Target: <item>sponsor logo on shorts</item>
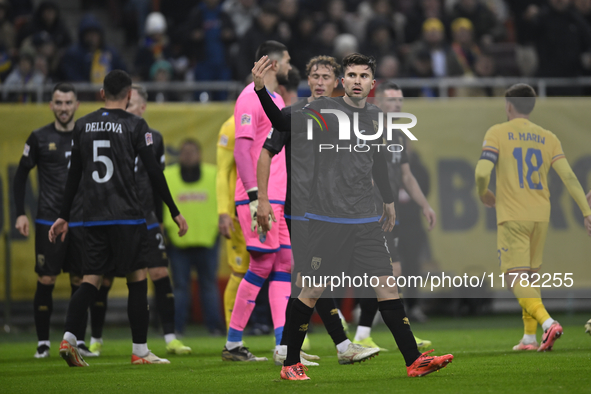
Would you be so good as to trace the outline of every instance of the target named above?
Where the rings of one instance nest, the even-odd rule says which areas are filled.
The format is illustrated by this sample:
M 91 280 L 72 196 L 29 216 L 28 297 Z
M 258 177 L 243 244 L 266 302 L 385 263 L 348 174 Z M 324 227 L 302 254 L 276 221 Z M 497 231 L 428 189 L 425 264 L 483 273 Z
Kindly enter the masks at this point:
M 410 325 L 409 319 L 406 317 L 403 318 L 403 323 L 409 325 Z
M 145 139 L 147 147 L 148 146 L 153 144 L 153 140 L 152 133 L 149 132 L 145 134 Z
M 247 125 L 251 125 L 252 116 L 250 114 L 246 114 L 246 113 L 241 115 L 241 124 L 242 126 Z
M 318 270 L 320 267 L 322 259 L 318 257 L 313 257 L 311 263 L 311 268 L 314 270 Z
M 38 254 L 37 257 L 37 262 L 40 267 L 44 265 L 45 263 L 45 256 L 42 254 Z
M 338 310 L 339 309 L 335 308 L 331 310 L 330 313 L 332 315 L 338 315 Z
M 300 326 L 299 331 L 305 332 L 309 330 L 308 329 L 309 324 L 303 324 L 301 325 Z
M 57 150 L 56 143 L 52 142 L 50 143 L 49 144 L 49 148 L 48 148 L 50 151 Z
M 23 154 L 23 156 L 28 157 L 29 155 L 30 150 L 30 146 L 29 145 L 25 143 Z

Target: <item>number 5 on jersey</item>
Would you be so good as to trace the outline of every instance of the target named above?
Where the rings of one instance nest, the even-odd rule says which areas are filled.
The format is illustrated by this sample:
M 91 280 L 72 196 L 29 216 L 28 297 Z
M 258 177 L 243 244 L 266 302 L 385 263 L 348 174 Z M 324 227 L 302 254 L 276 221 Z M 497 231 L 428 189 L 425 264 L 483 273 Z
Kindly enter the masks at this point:
M 98 183 L 104 183 L 109 181 L 113 174 L 114 168 L 112 160 L 109 157 L 99 154 L 99 148 L 110 148 L 110 140 L 94 140 L 93 143 L 93 162 L 100 162 L 104 164 L 106 168 L 106 174 L 101 178 L 98 170 L 93 171 L 92 176 L 93 180 Z

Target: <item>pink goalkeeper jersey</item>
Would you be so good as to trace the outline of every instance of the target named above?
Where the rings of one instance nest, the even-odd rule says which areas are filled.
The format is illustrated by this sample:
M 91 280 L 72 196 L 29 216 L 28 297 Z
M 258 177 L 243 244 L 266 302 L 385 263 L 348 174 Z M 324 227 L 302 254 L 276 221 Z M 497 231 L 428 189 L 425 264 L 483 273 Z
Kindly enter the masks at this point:
M 253 140 L 252 147 L 250 153 L 252 159 L 255 175 L 259 156 L 266 138 L 269 136 L 273 126 L 267 117 L 254 90 L 254 82 L 245 87 L 237 99 L 234 112 L 235 124 L 235 138 L 249 138 Z M 286 195 L 287 177 L 285 152 L 283 149 L 280 153 L 274 156 L 271 163 L 270 174 L 268 185 L 268 196 L 271 203 L 277 203 L 284 204 Z M 235 198 L 236 204 L 248 203 L 249 200 L 238 170 Z M 285 105 L 283 100 L 279 94 L 269 92 L 274 102 L 280 110 Z

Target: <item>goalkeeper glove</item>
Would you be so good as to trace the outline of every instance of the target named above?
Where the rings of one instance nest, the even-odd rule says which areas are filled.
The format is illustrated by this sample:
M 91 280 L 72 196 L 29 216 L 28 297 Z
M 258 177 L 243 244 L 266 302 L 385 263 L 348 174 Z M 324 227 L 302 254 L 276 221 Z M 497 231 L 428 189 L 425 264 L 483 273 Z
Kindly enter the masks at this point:
M 259 188 L 255 187 L 248 190 L 247 189 L 247 193 L 249 198 L 249 204 L 251 223 L 251 231 L 255 231 L 257 227 L 257 221 L 258 199 L 258 189 Z

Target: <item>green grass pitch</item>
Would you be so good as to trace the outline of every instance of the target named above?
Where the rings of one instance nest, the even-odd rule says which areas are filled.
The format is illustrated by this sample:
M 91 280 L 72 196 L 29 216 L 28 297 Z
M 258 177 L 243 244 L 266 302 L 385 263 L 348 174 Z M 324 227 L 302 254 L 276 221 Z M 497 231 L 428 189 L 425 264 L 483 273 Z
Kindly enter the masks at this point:
M 194 349 L 191 356 L 169 356 L 172 364 L 135 366 L 130 365 L 131 342 L 128 328 L 106 328 L 103 354 L 98 358 L 88 358 L 89 368 L 69 368 L 58 354 L 60 334 L 56 329 L 52 331 L 51 358 L 42 360 L 34 360 L 35 337 L 32 333 L 0 334 L 0 393 L 132 393 L 136 394 L 153 393 L 323 393 L 426 393 L 591 393 L 591 337 L 584 333 L 583 325 L 591 315 L 554 315 L 563 325 L 565 334 L 557 342 L 552 353 L 516 352 L 510 350 L 522 336 L 521 315 L 511 315 L 463 318 L 434 318 L 427 324 L 413 324 L 414 334 L 432 341 L 437 354 L 452 353 L 455 357 L 453 363 L 439 372 L 420 378 L 407 378 L 402 355 L 394 349 L 362 364 L 342 366 L 338 364 L 334 348 L 323 327 L 317 326 L 310 336 L 313 353 L 321 356 L 320 367 L 310 367 L 308 374 L 312 380 L 302 382 L 280 381 L 278 368 L 271 361 L 260 363 L 238 363 L 222 362 L 220 355 L 226 339 L 188 334 L 183 341 Z M 272 357 L 273 338 L 268 337 L 246 337 L 247 344 L 255 355 Z M 151 328 L 149 342 L 150 350 L 162 357 L 166 357 L 164 340 Z M 373 332 L 373 339 L 383 347 L 393 347 L 393 339 L 383 325 Z M 542 332 L 538 328 L 538 341 Z

